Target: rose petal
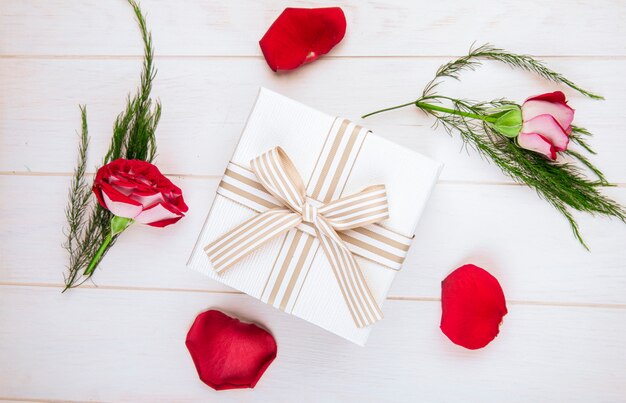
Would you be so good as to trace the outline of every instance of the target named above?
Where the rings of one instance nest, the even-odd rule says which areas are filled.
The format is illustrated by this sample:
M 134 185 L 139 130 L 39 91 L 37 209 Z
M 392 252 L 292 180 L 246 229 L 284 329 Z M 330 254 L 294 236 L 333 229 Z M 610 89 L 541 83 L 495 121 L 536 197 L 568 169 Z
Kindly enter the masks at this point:
M 561 103 L 565 104 L 567 102 L 565 94 L 561 91 L 553 91 L 555 92 L 541 94 L 533 96 L 530 97 L 526 99 L 526 103 L 528 101 L 535 100 L 539 100 L 556 103 Z
M 561 125 L 551 116 L 551 115 L 545 114 L 524 122 L 521 131 L 523 133 L 537 133 L 539 134 L 553 145 L 556 151 L 562 151 L 568 148 L 567 147 L 569 142 L 569 137 Z
M 138 202 L 142 204 L 143 208 L 146 209 L 151 207 L 158 203 L 164 202 L 163 196 L 160 192 L 156 192 L 152 191 L 148 192 L 134 191 L 129 197 Z
M 102 208 L 107 209 L 107 206 L 102 194 L 102 190 L 98 184 L 97 186 L 95 182 L 93 186 L 92 185 L 92 190 L 96 197 L 98 202 Z
M 525 149 L 540 153 L 554 161 L 556 158 L 556 151 L 554 147 L 547 139 L 536 133 L 520 133 L 517 138 L 517 142 L 519 146 Z
M 538 116 L 546 114 L 553 116 L 561 126 L 565 129 L 569 128 L 574 118 L 574 110 L 566 105 L 556 104 L 543 101 L 529 101 L 524 103 L 522 107 L 523 120 L 526 121 L 530 120 Z
M 128 196 L 132 194 L 135 187 L 134 185 L 125 183 L 117 182 L 113 182 L 109 181 L 112 187 L 118 191 L 126 196 Z
M 301 65 L 315 60 L 322 55 L 327 53 L 342 40 L 345 34 L 346 26 L 345 16 L 341 8 L 337 7 L 308 9 L 300 8 L 286 8 L 270 27 L 259 43 L 266 61 L 273 71 L 294 69 Z
M 134 218 L 136 222 L 157 227 L 163 227 L 179 220 L 183 216 L 179 211 L 175 211 L 173 207 L 163 203 L 159 203 L 149 208 L 144 210 Z
M 142 210 L 142 205 L 116 190 L 114 187 L 106 183 L 102 183 L 99 185 L 102 192 L 102 197 L 106 208 L 112 212 L 115 216 L 134 219 Z
M 575 111 L 567 105 L 565 95 L 559 91 L 556 92 L 538 95 L 527 99 L 522 106 L 522 112 L 524 121 L 530 120 L 537 116 L 544 114 L 549 114 L 553 116 L 566 131 L 568 131 L 574 118 Z
M 191 355 L 201 380 L 215 390 L 220 390 L 240 388 L 253 388 L 276 356 L 277 350 L 276 342 L 271 334 L 254 324 L 243 323 L 216 310 L 210 310 L 198 315 L 187 335 L 186 345 Z
M 441 331 L 454 343 L 469 349 L 478 349 L 487 345 L 498 335 L 503 316 L 507 314 L 505 298 L 501 287 L 496 278 L 483 269 L 472 264 L 468 264 L 458 268 L 445 278 L 442 284 L 442 304 Z

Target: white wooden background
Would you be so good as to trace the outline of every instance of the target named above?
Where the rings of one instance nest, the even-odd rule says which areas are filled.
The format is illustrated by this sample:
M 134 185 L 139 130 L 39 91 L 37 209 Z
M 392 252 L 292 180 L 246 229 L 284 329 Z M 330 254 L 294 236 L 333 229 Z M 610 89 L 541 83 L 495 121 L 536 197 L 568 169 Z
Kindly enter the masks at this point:
M 209 208 L 218 179 L 235 146 L 259 86 L 266 86 L 324 111 L 355 118 L 376 108 L 413 100 L 439 64 L 464 53 L 474 40 L 536 55 L 577 82 L 606 96 L 606 102 L 593 102 L 569 91 L 577 122 L 597 134 L 591 142 L 600 154 L 593 159 L 617 185 L 606 192 L 626 204 L 626 112 L 626 4 L 623 0 L 431 1 L 340 1 L 348 20 L 347 38 L 328 56 L 291 74 L 273 74 L 263 61 L 257 42 L 284 6 L 316 6 L 335 3 L 294 1 L 142 0 L 156 45 L 158 74 L 154 91 L 165 107 L 158 133 L 158 164 L 183 190 L 191 211 L 180 223 L 162 230 L 137 226 L 126 232 L 100 267 L 94 284 L 60 295 L 66 256 L 61 246 L 67 190 L 75 158 L 80 103 L 88 104 L 91 141 L 90 166 L 97 164 L 106 148 L 115 116 L 123 109 L 126 94 L 136 86 L 141 62 L 141 43 L 131 10 L 124 0 L 0 0 L 0 401 L 221 401 L 302 402 L 533 401 L 626 401 L 626 225 L 605 219 L 578 215 L 591 254 L 575 243 L 565 220 L 527 188 L 516 185 L 483 160 L 462 150 L 460 140 L 430 129 L 431 120 L 411 109 L 371 118 L 366 124 L 397 142 L 447 164 L 417 231 L 414 247 L 385 304 L 386 319 L 376 327 L 367 346 L 363 349 L 185 269 L 185 262 Z M 215 307 L 266 325 L 276 336 L 280 354 L 254 390 L 215 392 L 200 382 L 184 345 L 185 334 L 198 312 Z M 450 343 L 440 331 L 440 281 L 455 267 L 467 262 L 479 263 L 500 279 L 510 307 L 498 338 L 484 350 L 467 351 Z M 443 89 L 450 94 L 482 99 L 504 96 L 522 101 L 528 95 L 553 90 L 554 86 L 502 66 L 490 65 Z

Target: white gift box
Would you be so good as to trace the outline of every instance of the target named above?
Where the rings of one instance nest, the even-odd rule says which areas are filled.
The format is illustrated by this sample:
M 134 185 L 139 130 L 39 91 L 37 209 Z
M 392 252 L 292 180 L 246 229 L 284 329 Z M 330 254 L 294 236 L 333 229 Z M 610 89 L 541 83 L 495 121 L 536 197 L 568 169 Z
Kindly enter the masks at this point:
M 272 198 L 254 189 L 254 175 L 250 169 L 250 160 L 277 146 L 281 147 L 292 161 L 307 187 L 307 195 L 320 200 L 331 200 L 354 194 L 369 186 L 382 184 L 386 186 L 389 218 L 382 222 L 346 232 L 346 237 L 373 298 L 382 306 L 394 277 L 400 269 L 417 224 L 441 169 L 441 164 L 378 136 L 356 124 L 318 111 L 266 89 L 261 89 L 256 102 L 189 260 L 188 266 L 218 281 L 252 296 L 358 344 L 364 345 L 373 326 L 357 327 L 329 261 L 316 239 L 305 242 L 306 236 L 297 237 L 298 229 L 294 229 L 269 241 L 240 260 L 226 271 L 217 274 L 203 248 L 268 207 L 263 206 Z M 336 174 L 324 182 L 321 178 L 329 171 Z M 260 197 L 242 198 L 242 194 L 255 193 Z

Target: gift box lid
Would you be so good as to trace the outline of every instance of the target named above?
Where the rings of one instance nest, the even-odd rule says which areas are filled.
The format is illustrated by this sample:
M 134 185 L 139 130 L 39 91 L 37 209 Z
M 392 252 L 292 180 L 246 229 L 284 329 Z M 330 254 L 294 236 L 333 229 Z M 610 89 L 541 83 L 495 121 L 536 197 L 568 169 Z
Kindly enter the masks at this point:
M 345 166 L 331 183 L 332 189 L 321 189 L 335 198 L 356 193 L 368 186 L 382 184 L 386 185 L 389 216 L 379 227 L 393 236 L 411 238 L 441 169 L 441 164 L 413 151 L 382 138 L 355 124 L 323 113 L 262 87 L 231 161 L 231 166 L 249 168 L 251 159 L 279 145 L 290 158 L 304 181 L 311 183 L 324 168 L 320 160 L 325 152 L 333 152 L 338 146 L 327 142 L 332 133 L 338 130 L 352 130 L 357 139 L 342 162 Z M 328 261 L 316 240 L 293 239 L 298 230 L 293 230 L 268 242 L 261 248 L 251 253 L 227 271 L 219 274 L 214 271 L 203 247 L 259 213 L 218 192 L 188 263 L 190 267 L 210 277 L 326 329 L 360 345 L 364 345 L 372 327 L 357 328 L 351 318 L 342 293 Z M 382 306 L 397 270 L 357 255 L 357 261 L 374 298 Z M 288 244 L 298 253 L 300 247 L 312 249 L 299 261 L 285 263 L 284 255 L 289 253 Z

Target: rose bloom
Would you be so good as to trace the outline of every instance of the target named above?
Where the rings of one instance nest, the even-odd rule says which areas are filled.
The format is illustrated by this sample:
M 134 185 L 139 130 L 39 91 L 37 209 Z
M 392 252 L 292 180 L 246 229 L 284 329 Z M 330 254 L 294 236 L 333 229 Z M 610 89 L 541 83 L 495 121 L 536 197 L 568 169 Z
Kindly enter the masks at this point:
M 131 219 L 140 223 L 156 227 L 163 227 L 175 223 L 183 217 L 188 208 L 184 201 L 181 189 L 176 186 L 159 171 L 157 167 L 147 161 L 135 160 L 117 159 L 105 165 L 98 170 L 94 181 L 93 190 L 101 206 L 117 216 Z
M 574 109 L 568 106 L 565 96 L 562 92 L 558 91 L 528 98 L 521 107 L 522 111 L 523 124 L 517 140 L 520 147 L 540 153 L 555 161 L 557 152 L 566 150 L 568 145 L 571 132 L 571 126 L 574 116 Z

